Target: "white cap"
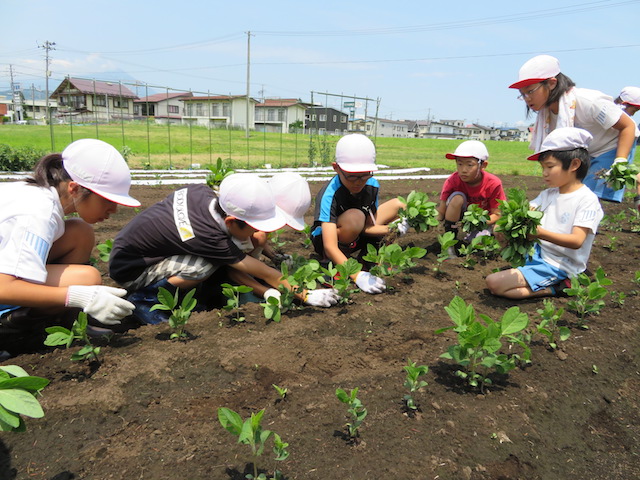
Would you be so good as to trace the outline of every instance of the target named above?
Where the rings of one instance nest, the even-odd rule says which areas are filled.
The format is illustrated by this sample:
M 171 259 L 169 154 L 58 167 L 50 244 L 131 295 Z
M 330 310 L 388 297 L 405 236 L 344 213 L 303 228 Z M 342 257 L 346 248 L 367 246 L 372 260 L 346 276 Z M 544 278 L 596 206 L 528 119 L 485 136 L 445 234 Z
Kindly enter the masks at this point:
M 475 158 L 482 162 L 486 161 L 489 156 L 486 146 L 482 142 L 475 140 L 470 140 L 462 143 L 457 147 L 454 153 L 448 153 L 444 156 L 449 159 L 456 159 L 456 157 Z
M 342 137 L 336 144 L 336 162 L 341 169 L 347 172 L 373 172 L 378 170 L 376 163 L 376 151 L 373 142 L 366 136 L 362 134 L 349 134 Z
M 269 232 L 282 228 L 286 223 L 285 215 L 277 206 L 269 184 L 256 174 L 243 173 L 230 175 L 221 182 L 219 190 L 219 198 L 220 206 L 228 216 L 232 216 L 247 223 L 252 227 L 260 231 Z
M 107 143 L 96 139 L 81 139 L 70 144 L 62 151 L 63 166 L 73 181 L 106 199 L 119 204 L 132 207 L 140 206 L 140 202 L 129 195 L 131 180 L 129 168 L 123 157 L 114 147 Z
M 622 89 L 619 96 L 622 101 L 633 106 L 640 107 L 640 87 L 627 86 Z
M 535 84 L 556 76 L 560 73 L 560 67 L 558 59 L 552 56 L 546 55 L 539 55 L 529 60 L 520 68 L 519 73 L 518 81 L 509 86 L 509 88 L 519 89 L 531 85 Z
M 562 127 L 556 129 L 549 133 L 542 143 L 540 150 L 533 155 L 529 156 L 528 160 L 537 161 L 542 153 L 549 151 L 570 151 L 579 148 L 587 149 L 593 137 L 587 130 L 574 127 Z
M 291 227 L 297 230 L 303 230 L 305 226 L 304 216 L 311 204 L 311 195 L 308 183 L 300 174 L 293 172 L 284 172 L 275 174 L 269 181 L 269 184 L 273 193 L 276 204 L 282 211 L 285 215 L 287 224 Z

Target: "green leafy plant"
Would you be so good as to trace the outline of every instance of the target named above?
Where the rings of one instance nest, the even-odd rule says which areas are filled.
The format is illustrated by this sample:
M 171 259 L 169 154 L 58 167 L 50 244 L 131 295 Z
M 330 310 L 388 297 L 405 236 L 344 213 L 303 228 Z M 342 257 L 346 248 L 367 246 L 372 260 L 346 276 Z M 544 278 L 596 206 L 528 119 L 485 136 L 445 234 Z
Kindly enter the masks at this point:
M 606 171 L 604 169 L 597 173 L 596 176 L 604 180 L 608 187 L 614 190 L 619 190 L 625 187 L 630 188 L 635 188 L 636 184 L 636 178 L 640 170 L 635 164 L 631 163 L 620 162 L 618 163 L 614 163 L 610 169 Z
M 80 350 L 72 354 L 71 361 L 79 361 L 83 360 L 92 361 L 92 360 L 99 361 L 98 356 L 100 352 L 100 347 L 94 347 L 87 333 L 87 329 L 88 321 L 87 314 L 83 312 L 79 312 L 77 319 L 73 323 L 71 330 L 61 326 L 56 326 L 48 327 L 44 330 L 49 334 L 43 343 L 48 346 L 56 346 L 65 345 L 67 349 L 73 344 L 74 340 L 78 340 L 84 343 Z
M 175 294 L 172 295 L 166 288 L 159 287 L 158 298 L 159 303 L 153 306 L 150 310 L 159 310 L 170 311 L 169 324 L 174 331 L 170 336 L 170 339 L 176 339 L 181 340 L 185 339 L 189 336 L 184 330 L 192 312 L 197 305 L 197 301 L 194 297 L 196 290 L 195 288 L 189 291 L 183 298 L 180 304 L 179 299 L 180 290 L 176 289 Z
M 622 231 L 624 223 L 627 219 L 626 213 L 624 210 L 614 214 L 604 215 L 603 219 L 601 222 L 602 227 L 606 228 L 612 231 Z
M 416 265 L 413 259 L 418 258 L 423 258 L 426 254 L 426 250 L 418 247 L 408 247 L 404 250 L 399 244 L 381 245 L 378 250 L 371 244 L 367 244 L 367 253 L 362 259 L 375 265 L 369 269 L 371 274 L 378 276 L 392 276 L 404 271 Z
M 605 248 L 611 252 L 614 252 L 617 248 L 617 244 L 618 238 L 619 237 L 608 234 L 606 234 L 606 236 L 609 241 L 609 243 L 603 247 Z
M 569 328 L 565 326 L 559 326 L 558 323 L 564 313 L 564 309 L 562 308 L 556 309 L 554 303 L 549 299 L 544 299 L 543 308 L 536 310 L 540 317 L 540 322 L 537 326 L 537 332 L 548 338 L 549 345 L 552 349 L 556 349 L 558 340 L 561 341 L 565 341 L 569 338 L 571 333 Z
M 597 315 L 605 305 L 604 299 L 608 293 L 606 286 L 612 283 L 607 277 L 601 266 L 595 271 L 593 282 L 585 272 L 571 278 L 571 286 L 563 290 L 572 299 L 567 302 L 567 307 L 578 315 L 579 326 L 583 328 L 588 328 L 585 324 L 587 315 Z
M 223 283 L 221 286 L 223 295 L 227 298 L 227 302 L 223 309 L 233 312 L 235 310 L 235 315 L 234 320 L 239 323 L 244 321 L 245 317 L 241 315 L 239 307 L 240 307 L 240 295 L 243 293 L 248 293 L 254 290 L 253 288 L 243 285 L 232 285 L 228 283 Z
M 303 246 L 306 250 L 312 246 L 311 233 L 311 225 L 306 224 L 302 231 L 302 238 Z
M 99 243 L 96 247 L 99 253 L 99 257 L 102 262 L 109 263 L 110 256 L 113 246 L 113 239 L 108 239 L 103 243 Z
M 462 226 L 462 230 L 465 232 L 479 231 L 484 230 L 487 228 L 490 217 L 489 212 L 478 205 L 471 203 L 468 207 L 461 220 Z
M 419 410 L 419 405 L 414 401 L 413 394 L 429 384 L 425 381 L 419 378 L 428 372 L 428 366 L 424 365 L 417 366 L 416 362 L 412 362 L 408 358 L 408 363 L 403 368 L 406 373 L 406 377 L 403 386 L 409 390 L 408 394 L 404 395 L 403 400 L 406 408 L 409 413 Z
M 438 226 L 438 220 L 437 203 L 430 201 L 425 193 L 416 191 L 412 191 L 406 198 L 402 197 L 397 198 L 406 206 L 400 209 L 398 213 L 399 219 L 393 225 L 399 224 L 406 218 L 410 227 L 412 227 L 418 232 L 424 232 L 433 227 Z
M 7 431 L 24 432 L 27 428 L 22 416 L 34 418 L 41 418 L 45 415 L 37 399 L 42 389 L 49 384 L 49 380 L 41 377 L 31 376 L 21 367 L 16 365 L 2 365 L 0 369 L 0 431 Z
M 286 450 L 289 444 L 282 441 L 281 437 L 276 433 L 269 430 L 263 429 L 261 423 L 265 410 L 260 410 L 257 414 L 252 413 L 251 416 L 243 421 L 240 415 L 231 409 L 224 407 L 220 407 L 217 412 L 219 421 L 223 428 L 237 437 L 238 437 L 238 443 L 249 445 L 254 458 L 253 465 L 253 475 L 249 474 L 244 478 L 259 480 L 266 480 L 267 476 L 263 473 L 258 474 L 258 470 L 256 462 L 258 457 L 263 453 L 268 439 L 273 436 L 273 446 L 274 460 L 279 461 L 286 460 L 289 456 L 289 452 Z M 273 478 L 280 478 L 281 474 L 276 470 Z
M 285 231 L 284 229 L 280 229 L 269 233 L 268 238 L 269 236 L 269 239 L 276 249 L 280 249 L 281 248 L 287 244 L 286 240 L 282 240 L 281 236 Z
M 362 266 L 358 261 L 353 258 L 349 258 L 347 261 L 340 265 L 335 266 L 330 262 L 326 268 L 321 267 L 321 271 L 326 278 L 326 284 L 332 288 L 336 289 L 340 298 L 340 303 L 348 303 L 350 298 L 351 292 L 353 285 L 350 277 L 358 273 L 362 270 Z
M 207 175 L 206 180 L 207 185 L 212 189 L 216 189 L 224 179 L 231 174 L 235 173 L 231 166 L 227 166 L 223 164 L 222 158 L 218 157 L 215 165 L 208 165 L 207 167 L 211 173 Z
M 516 188 L 512 188 L 507 190 L 507 200 L 499 200 L 499 205 L 501 216 L 496 223 L 496 230 L 504 235 L 507 245 L 501 252 L 502 258 L 510 263 L 512 267 L 523 266 L 528 258 L 533 252 L 534 245 L 538 240 L 531 240 L 530 236 L 535 235 L 544 213 L 537 210 L 531 210 L 524 191 Z
M 521 359 L 529 362 L 530 356 L 530 349 L 521 336 L 515 336 L 527 328 L 529 321 L 527 315 L 520 311 L 519 307 L 511 307 L 505 312 L 500 321 L 494 321 L 487 316 L 481 314 L 479 320 L 472 305 L 467 305 L 463 299 L 456 295 L 445 309 L 455 325 L 437 330 L 436 334 L 452 329 L 457 333 L 458 343 L 449 347 L 447 352 L 439 357 L 453 360 L 465 369 L 456 371 L 456 375 L 462 378 L 472 387 L 479 387 L 483 391 L 484 385 L 492 383 L 488 376 L 489 371 L 494 370 L 498 373 L 505 374 L 516 367 L 516 362 Z M 504 341 L 521 346 L 524 350 L 522 355 L 500 353 Z
M 621 308 L 624 306 L 627 295 L 623 292 L 612 291 L 610 294 L 610 299 L 614 305 L 615 306 L 619 308 Z
M 335 394 L 339 401 L 347 405 L 351 421 L 346 424 L 349 437 L 352 442 L 356 443 L 359 436 L 359 429 L 368 413 L 366 408 L 357 397 L 358 387 L 356 387 L 347 394 L 346 391 L 340 388 L 336 389 Z
M 275 384 L 272 384 L 272 385 L 278 394 L 280 398 L 280 399 L 284 400 L 285 399 L 288 392 L 288 389 L 285 387 L 281 387 Z
M 433 268 L 434 272 L 441 273 L 441 267 L 442 263 L 450 258 L 449 253 L 449 249 L 455 247 L 459 241 L 455 237 L 455 232 L 449 231 L 437 236 L 437 239 L 440 245 L 440 252 L 437 256 L 437 262 L 436 267 Z

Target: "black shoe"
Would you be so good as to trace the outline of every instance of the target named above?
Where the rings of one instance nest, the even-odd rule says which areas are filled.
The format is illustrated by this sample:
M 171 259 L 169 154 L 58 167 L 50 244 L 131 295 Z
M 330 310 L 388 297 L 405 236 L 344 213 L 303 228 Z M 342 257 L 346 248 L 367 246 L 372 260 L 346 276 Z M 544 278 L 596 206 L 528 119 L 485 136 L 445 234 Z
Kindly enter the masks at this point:
M 135 305 L 135 310 L 132 315 L 141 323 L 146 324 L 157 324 L 168 321 L 171 314 L 169 311 L 158 309 L 151 311 L 152 307 L 160 303 L 158 299 L 159 288 L 164 288 L 174 295 L 177 288 L 170 284 L 167 279 L 164 279 L 154 284 L 144 287 L 129 294 L 126 299 Z

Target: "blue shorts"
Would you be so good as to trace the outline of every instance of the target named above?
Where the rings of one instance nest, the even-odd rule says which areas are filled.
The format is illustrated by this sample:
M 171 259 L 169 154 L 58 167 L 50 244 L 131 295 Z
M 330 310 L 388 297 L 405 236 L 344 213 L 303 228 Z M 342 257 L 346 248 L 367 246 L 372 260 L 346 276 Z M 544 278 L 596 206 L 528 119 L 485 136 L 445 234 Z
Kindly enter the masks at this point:
M 616 156 L 616 148 L 604 153 L 597 157 L 591 159 L 591 163 L 588 173 L 583 182 L 589 188 L 601 199 L 620 203 L 623 199 L 625 188 L 615 191 L 608 187 L 604 180 L 596 177 L 596 173 L 602 170 L 607 170 L 611 168 Z M 635 142 L 628 157 L 628 163 L 633 163 L 635 151 Z
M 568 277 L 567 273 L 560 269 L 551 265 L 543 260 L 541 256 L 541 249 L 539 243 L 534 246 L 534 255 L 528 259 L 526 264 L 521 267 L 517 267 L 524 277 L 532 291 L 536 292 L 552 286 L 560 282 Z

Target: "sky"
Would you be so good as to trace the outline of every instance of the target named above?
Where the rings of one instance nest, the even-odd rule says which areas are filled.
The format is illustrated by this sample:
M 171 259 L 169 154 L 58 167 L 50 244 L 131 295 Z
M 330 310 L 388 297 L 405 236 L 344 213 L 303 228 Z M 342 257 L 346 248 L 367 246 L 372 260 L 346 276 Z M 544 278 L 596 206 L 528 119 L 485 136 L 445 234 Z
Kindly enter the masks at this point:
M 346 1 L 305 2 L 301 1 L 239 2 L 208 0 L 158 1 L 24 0 L 2 2 L 3 29 L 0 44 L 0 91 L 11 88 L 11 77 L 25 89 L 45 89 L 45 42 L 51 42 L 49 91 L 53 91 L 67 75 L 91 79 L 141 83 L 139 88 L 126 85 L 141 97 L 161 87 L 163 91 L 194 91 L 195 95 L 218 94 L 246 95 L 247 89 L 247 60 L 250 65 L 250 93 L 253 98 L 296 98 L 338 108 L 353 100 L 359 108 L 355 112 L 397 120 L 454 119 L 490 126 L 521 126 L 534 122 L 526 116 L 524 103 L 516 99 L 518 92 L 507 86 L 516 81 L 520 66 L 535 55 L 548 54 L 559 58 L 561 70 L 580 87 L 596 89 L 615 97 L 625 85 L 640 86 L 640 35 L 637 25 L 640 14 L 640 0 L 583 1 L 569 0 L 526 2 L 500 1 L 404 2 L 397 4 L 387 1 L 350 2 Z

